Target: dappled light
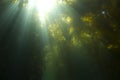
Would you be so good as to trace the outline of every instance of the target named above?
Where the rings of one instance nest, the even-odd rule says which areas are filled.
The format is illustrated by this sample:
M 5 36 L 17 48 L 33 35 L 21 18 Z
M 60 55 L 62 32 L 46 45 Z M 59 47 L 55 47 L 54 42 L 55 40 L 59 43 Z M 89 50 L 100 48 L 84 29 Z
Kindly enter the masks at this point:
M 81 42 L 79 38 L 80 37 L 74 36 L 71 38 L 71 44 L 74 46 L 80 46 L 81 44 Z
M 94 14 L 90 13 L 88 14 L 87 14 L 81 18 L 81 20 L 88 23 L 92 23 L 95 17 Z
M 48 28 L 50 32 L 50 35 L 57 40 L 61 40 L 59 41 L 64 40 L 65 40 L 65 38 L 61 29 L 60 30 L 60 25 L 56 23 L 48 26 L 50 27 Z
M 67 17 L 63 17 L 62 19 L 65 23 L 70 24 L 72 22 L 72 18 L 68 16 Z

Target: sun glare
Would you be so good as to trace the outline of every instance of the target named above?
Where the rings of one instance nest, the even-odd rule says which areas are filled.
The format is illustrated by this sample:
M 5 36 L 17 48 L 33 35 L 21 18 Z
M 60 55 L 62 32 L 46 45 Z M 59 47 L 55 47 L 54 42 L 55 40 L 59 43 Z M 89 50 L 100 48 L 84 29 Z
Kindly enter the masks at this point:
M 55 1 L 57 0 L 38 0 L 36 5 L 38 9 L 42 12 L 49 12 L 55 5 Z
M 41 18 L 44 18 L 46 15 L 47 14 L 54 8 L 56 4 L 56 0 L 29 0 L 29 5 L 27 6 L 32 7 L 36 7 L 34 8 L 38 10 L 36 11 L 38 11 Z

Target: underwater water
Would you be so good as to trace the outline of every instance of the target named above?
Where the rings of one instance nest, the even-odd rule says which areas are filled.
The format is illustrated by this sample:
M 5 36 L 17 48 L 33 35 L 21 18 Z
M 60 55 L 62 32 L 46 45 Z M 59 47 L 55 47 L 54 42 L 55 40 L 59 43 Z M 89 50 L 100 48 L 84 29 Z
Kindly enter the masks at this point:
M 120 15 L 119 6 L 120 0 L 1 0 L 0 3 L 0 80 L 119 80 L 120 64 Z

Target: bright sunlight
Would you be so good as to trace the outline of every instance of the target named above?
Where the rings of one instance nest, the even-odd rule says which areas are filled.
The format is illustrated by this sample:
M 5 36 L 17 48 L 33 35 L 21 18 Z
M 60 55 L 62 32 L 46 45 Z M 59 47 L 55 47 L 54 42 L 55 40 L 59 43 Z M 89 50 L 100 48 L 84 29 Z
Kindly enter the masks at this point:
M 38 10 L 36 11 L 38 11 L 41 18 L 44 18 L 46 15 L 47 14 L 54 8 L 57 3 L 57 0 L 29 0 L 28 6 L 32 8 L 32 7 L 36 7 L 34 8 Z

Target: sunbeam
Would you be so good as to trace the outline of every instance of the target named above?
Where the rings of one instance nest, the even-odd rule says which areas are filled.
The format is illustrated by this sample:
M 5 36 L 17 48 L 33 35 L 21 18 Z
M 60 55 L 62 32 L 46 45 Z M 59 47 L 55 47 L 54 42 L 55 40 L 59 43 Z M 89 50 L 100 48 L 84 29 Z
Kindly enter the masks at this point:
M 33 0 L 29 0 L 28 2 L 28 6 L 29 8 L 33 8 L 34 6 L 34 10 L 35 8 L 38 12 L 40 19 L 40 20 L 44 20 L 46 18 L 44 17 L 48 15 L 46 14 L 50 14 L 48 13 L 51 12 L 53 8 L 54 8 L 57 3 L 57 0 L 35 0 L 37 1 Z

